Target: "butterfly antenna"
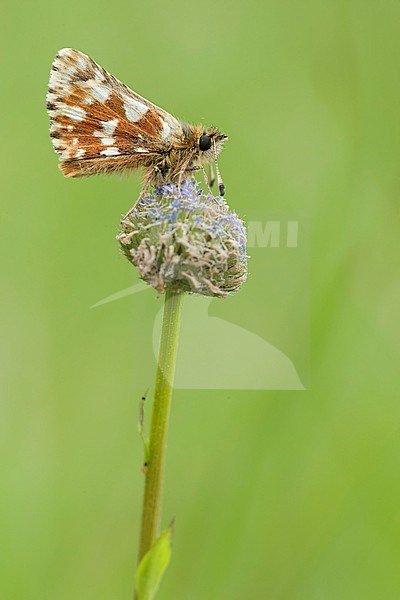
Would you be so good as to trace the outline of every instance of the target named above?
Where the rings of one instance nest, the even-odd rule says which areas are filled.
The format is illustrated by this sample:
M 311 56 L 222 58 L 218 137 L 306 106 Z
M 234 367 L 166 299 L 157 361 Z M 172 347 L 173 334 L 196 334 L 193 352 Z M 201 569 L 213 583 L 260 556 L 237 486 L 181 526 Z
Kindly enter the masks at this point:
M 216 168 L 217 180 L 220 196 L 224 196 L 225 192 L 225 187 L 221 176 L 217 159 L 217 154 L 215 141 L 213 138 L 213 147 L 215 166 Z
M 213 162 L 209 163 L 209 181 L 210 187 L 214 187 L 213 186 L 215 182 L 215 174 L 213 166 Z

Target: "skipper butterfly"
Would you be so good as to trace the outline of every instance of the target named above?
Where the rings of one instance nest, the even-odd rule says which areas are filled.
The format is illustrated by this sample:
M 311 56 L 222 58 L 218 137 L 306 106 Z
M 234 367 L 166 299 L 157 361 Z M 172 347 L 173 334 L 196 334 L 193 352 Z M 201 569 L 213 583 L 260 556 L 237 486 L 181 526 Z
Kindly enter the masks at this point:
M 204 165 L 215 162 L 220 196 L 224 195 L 225 190 L 218 167 L 217 158 L 227 137 L 216 128 L 183 123 L 136 93 L 119 81 L 88 56 L 74 49 L 65 48 L 59 51 L 52 65 L 47 98 L 47 108 L 50 119 L 50 134 L 53 145 L 60 158 L 59 168 L 66 177 L 78 177 L 102 173 L 121 172 L 143 167 L 143 193 L 152 185 L 159 185 L 170 182 L 179 184 L 185 179 L 192 177 L 195 170 L 202 170 L 208 186 Z

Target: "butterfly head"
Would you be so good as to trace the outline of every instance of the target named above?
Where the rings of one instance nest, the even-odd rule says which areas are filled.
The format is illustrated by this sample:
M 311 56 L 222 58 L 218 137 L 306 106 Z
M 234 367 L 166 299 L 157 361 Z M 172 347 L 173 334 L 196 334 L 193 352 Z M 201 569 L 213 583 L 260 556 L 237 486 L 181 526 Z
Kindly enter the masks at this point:
M 211 127 L 207 129 L 203 128 L 196 128 L 196 143 L 200 160 L 203 164 L 209 162 L 222 152 L 224 141 L 228 139 L 226 135 L 222 134 L 216 127 Z
M 197 164 L 204 165 L 214 161 L 217 174 L 219 192 L 222 197 L 225 192 L 225 188 L 220 173 L 217 158 L 223 149 L 224 141 L 228 139 L 228 137 L 220 132 L 217 128 L 213 126 L 205 129 L 203 126 L 193 126 L 191 132 L 193 148 L 196 152 Z

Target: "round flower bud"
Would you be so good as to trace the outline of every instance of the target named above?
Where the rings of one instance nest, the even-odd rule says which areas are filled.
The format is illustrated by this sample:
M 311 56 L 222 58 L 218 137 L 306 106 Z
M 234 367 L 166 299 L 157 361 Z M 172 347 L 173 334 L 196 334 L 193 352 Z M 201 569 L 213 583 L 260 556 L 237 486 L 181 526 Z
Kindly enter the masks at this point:
M 181 186 L 174 184 L 166 184 L 155 188 L 154 192 L 145 194 L 135 207 L 124 219 L 121 224 L 121 231 L 117 238 L 126 257 L 138 269 L 140 277 L 159 292 L 169 290 L 196 293 L 207 296 L 224 297 L 231 292 L 237 291 L 247 277 L 246 231 L 242 220 L 230 209 L 225 201 L 197 189 L 197 184 L 193 181 L 184 181 Z

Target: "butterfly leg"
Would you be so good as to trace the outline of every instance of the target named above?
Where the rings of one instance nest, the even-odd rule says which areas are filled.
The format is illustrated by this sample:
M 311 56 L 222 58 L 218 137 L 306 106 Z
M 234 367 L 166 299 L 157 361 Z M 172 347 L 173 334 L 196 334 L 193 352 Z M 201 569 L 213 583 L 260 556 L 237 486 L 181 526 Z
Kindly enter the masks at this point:
M 140 193 L 138 198 L 134 204 L 128 212 L 122 217 L 121 222 L 121 223 L 130 216 L 142 199 L 147 193 L 149 190 L 149 185 L 145 186 Z
M 181 170 L 177 173 L 178 177 L 178 190 L 181 191 L 182 180 L 183 180 L 184 175 L 188 174 L 190 171 L 197 170 L 197 168 L 196 167 L 188 168 L 188 166 L 190 163 L 192 159 L 191 155 L 183 164 Z
M 182 180 L 184 175 L 187 171 L 185 170 L 183 170 L 179 172 L 178 179 L 178 188 L 180 194 L 181 192 Z
M 145 176 L 143 182 L 143 186 L 138 198 L 130 210 L 125 214 L 121 220 L 121 222 L 130 216 L 142 199 L 149 191 L 153 184 L 155 186 L 155 177 L 154 173 L 158 173 L 162 171 L 156 166 L 149 172 Z
M 215 176 L 214 168 L 213 167 L 213 162 L 209 163 L 209 179 L 210 187 L 212 188 L 215 182 L 216 177 Z
M 210 195 L 213 195 L 209 181 L 207 174 L 205 170 L 204 166 L 199 167 L 201 168 L 206 186 Z

